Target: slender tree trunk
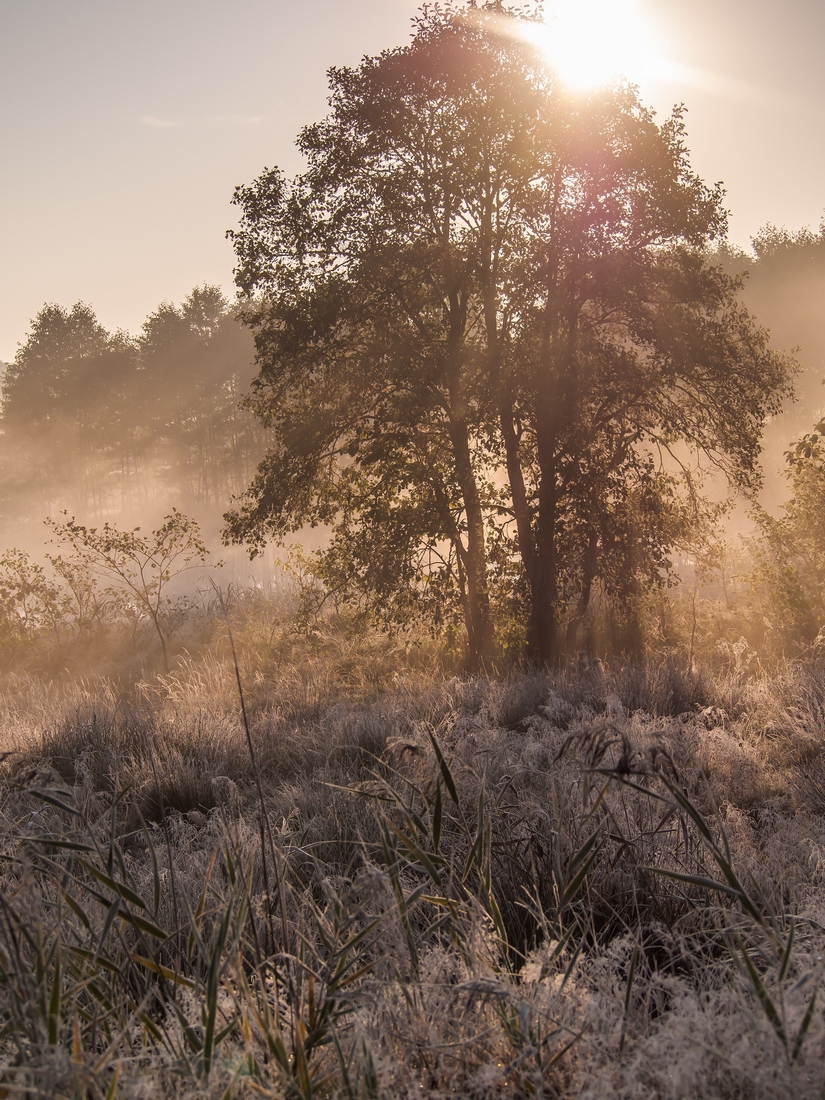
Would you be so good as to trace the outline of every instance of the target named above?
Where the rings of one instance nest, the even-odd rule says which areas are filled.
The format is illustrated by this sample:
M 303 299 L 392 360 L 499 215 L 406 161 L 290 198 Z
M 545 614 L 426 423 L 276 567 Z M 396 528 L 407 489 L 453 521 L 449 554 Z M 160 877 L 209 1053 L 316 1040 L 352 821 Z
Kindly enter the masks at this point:
M 561 656 L 561 634 L 558 610 L 559 592 L 559 565 L 558 550 L 559 492 L 557 458 L 558 438 L 557 424 L 560 414 L 559 395 L 546 383 L 544 393 L 539 394 L 536 403 L 536 454 L 539 471 L 538 496 L 538 509 L 535 522 L 534 579 L 531 589 L 531 608 L 528 638 L 528 653 L 533 660 L 544 665 L 557 665 Z
M 467 316 L 466 296 L 456 290 L 449 294 L 449 351 L 446 366 L 446 377 L 449 400 L 447 409 L 450 439 L 458 484 L 461 492 L 467 528 L 467 544 L 464 558 L 467 592 L 465 619 L 468 637 L 468 671 L 478 671 L 495 654 L 495 637 L 490 606 L 483 508 L 470 447 L 470 432 L 466 417 L 465 381 L 463 374 L 465 368 L 463 342 L 466 334 Z
M 505 448 L 506 466 L 512 501 L 518 539 L 519 550 L 529 586 L 533 586 L 536 565 L 535 554 L 535 540 L 532 528 L 530 510 L 521 462 L 519 441 L 515 428 L 511 402 L 500 401 L 499 423 Z
M 558 561 L 556 532 L 558 504 L 555 469 L 542 467 L 539 489 L 539 511 L 537 519 L 534 578 L 531 587 L 531 603 L 528 636 L 528 654 L 535 661 L 544 665 L 556 665 L 560 658 L 560 635 L 557 606 L 558 600 Z
M 579 629 L 586 614 L 590 602 L 592 587 L 598 564 L 598 536 L 594 530 L 590 536 L 584 557 L 583 568 L 582 585 L 578 601 L 573 615 L 568 623 L 566 633 L 566 647 L 568 656 L 573 655 L 577 648 L 578 636 Z
M 535 550 L 535 582 L 532 587 L 532 603 L 528 646 L 531 657 L 545 665 L 558 665 L 562 651 L 559 615 L 559 559 L 558 554 L 559 486 L 558 451 L 575 415 L 575 395 L 578 384 L 575 367 L 576 320 L 578 307 L 573 297 L 562 310 L 555 288 L 555 271 L 552 267 L 548 284 L 548 296 L 544 314 L 539 380 L 534 397 L 536 441 L 539 476 Z
M 164 671 L 167 674 L 170 670 L 166 637 L 161 625 L 159 617 L 154 608 L 147 602 L 146 606 L 160 642 L 161 646 Z
M 450 434 L 459 485 L 462 493 L 467 527 L 467 545 L 463 560 L 466 576 L 467 596 L 465 615 L 468 637 L 468 668 L 475 672 L 494 656 L 494 634 L 489 595 L 483 511 L 471 457 L 467 427 L 464 421 L 450 421 Z

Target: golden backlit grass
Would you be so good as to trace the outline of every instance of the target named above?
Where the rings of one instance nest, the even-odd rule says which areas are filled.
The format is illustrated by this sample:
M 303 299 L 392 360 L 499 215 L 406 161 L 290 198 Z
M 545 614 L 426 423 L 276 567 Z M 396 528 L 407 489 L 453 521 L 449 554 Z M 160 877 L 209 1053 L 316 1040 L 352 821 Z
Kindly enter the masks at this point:
M 217 1097 L 428 1096 L 814 1097 L 822 1094 L 825 1029 L 817 992 L 825 943 L 825 663 L 789 664 L 776 675 L 688 673 L 668 664 L 464 679 L 429 672 L 422 656 L 378 637 L 349 643 L 331 634 L 266 648 L 250 626 L 235 622 L 250 730 L 243 725 L 233 667 L 222 642 L 180 663 L 173 675 L 121 691 L 103 680 L 63 687 L 32 679 L 10 681 L 3 712 L 5 743 L 21 749 L 3 763 L 0 922 L 0 1056 L 8 1095 Z

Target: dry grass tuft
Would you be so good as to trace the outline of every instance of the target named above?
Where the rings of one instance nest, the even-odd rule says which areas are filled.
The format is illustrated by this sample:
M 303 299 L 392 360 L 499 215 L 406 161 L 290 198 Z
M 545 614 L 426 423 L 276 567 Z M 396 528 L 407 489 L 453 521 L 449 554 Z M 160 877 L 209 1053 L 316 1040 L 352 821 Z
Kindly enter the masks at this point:
M 825 665 L 789 665 L 773 680 L 740 671 L 688 673 L 672 664 L 461 679 L 434 674 L 387 641 L 300 640 L 290 662 L 283 622 L 264 632 L 261 608 L 246 608 L 248 632 L 234 609 L 249 718 L 249 744 L 223 643 L 182 661 L 172 676 L 122 691 L 101 680 L 72 687 L 18 680 L 2 704 L 5 742 L 19 751 L 6 759 L 0 793 L 0 1088 L 32 1096 L 323 1097 L 499 1096 L 812 1098 L 823 1093 L 825 1025 L 817 993 L 825 948 Z

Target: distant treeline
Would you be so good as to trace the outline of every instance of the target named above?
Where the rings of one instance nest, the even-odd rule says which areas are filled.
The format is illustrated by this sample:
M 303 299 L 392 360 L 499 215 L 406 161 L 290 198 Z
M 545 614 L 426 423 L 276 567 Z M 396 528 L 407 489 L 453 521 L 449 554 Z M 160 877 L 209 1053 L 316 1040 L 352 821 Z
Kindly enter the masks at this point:
M 27 516 L 41 517 L 65 506 L 89 521 L 112 515 L 140 516 L 171 501 L 179 507 L 218 512 L 250 483 L 263 449 L 261 424 L 240 404 L 254 374 L 252 335 L 236 321 L 234 311 L 216 286 L 197 287 L 179 307 L 165 302 L 146 319 L 138 336 L 106 331 L 89 305 L 78 303 L 69 309 L 47 303 L 38 313 L 13 362 L 3 371 L 0 422 L 0 510 L 6 523 Z
M 7 522 L 23 515 L 43 516 L 57 506 L 70 506 L 87 517 L 138 512 L 148 505 L 173 500 L 182 507 L 205 506 L 216 512 L 248 487 L 264 448 L 264 428 L 241 403 L 255 373 L 253 340 L 217 287 L 197 287 L 179 307 L 164 302 L 146 320 L 138 337 L 105 330 L 89 305 L 78 303 L 69 309 L 53 304 L 44 304 L 2 381 L 0 423 L 0 511 Z M 825 222 L 816 233 L 807 229 L 794 233 L 767 226 L 754 241 L 754 257 L 728 248 L 719 255 L 728 271 L 747 272 L 742 291 L 744 302 L 771 331 L 775 347 L 797 349 L 802 372 L 796 384 L 798 400 L 766 431 L 765 465 L 771 505 L 781 501 L 783 484 L 779 476 L 784 449 L 825 412 Z
M 773 346 L 784 350 L 794 349 L 801 369 L 795 385 L 796 401 L 787 405 L 781 417 L 768 424 L 765 432 L 763 461 L 766 477 L 766 504 L 772 508 L 779 506 L 788 491 L 780 472 L 784 467 L 784 453 L 793 442 L 825 414 L 825 223 L 824 219 L 818 231 L 804 229 L 794 232 L 767 225 L 753 240 L 753 257 L 734 249 L 724 249 L 719 257 L 725 267 L 733 273 L 746 273 L 741 294 L 748 309 L 770 330 Z

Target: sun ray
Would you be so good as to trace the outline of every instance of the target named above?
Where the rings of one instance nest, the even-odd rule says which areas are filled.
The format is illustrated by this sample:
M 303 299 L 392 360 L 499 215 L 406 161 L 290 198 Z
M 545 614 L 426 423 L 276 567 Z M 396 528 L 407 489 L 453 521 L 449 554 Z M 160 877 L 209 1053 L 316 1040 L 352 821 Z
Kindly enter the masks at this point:
M 532 23 L 526 20 L 506 19 L 507 32 L 532 42 L 542 51 L 562 82 L 571 90 L 584 90 L 600 86 L 621 78 L 637 83 L 651 76 L 661 76 L 667 65 L 652 29 L 645 19 L 638 0 L 553 0 L 545 6 L 545 21 Z
M 590 88 L 622 77 L 635 81 L 646 75 L 657 52 L 650 29 L 645 23 L 636 0 L 558 0 L 548 9 L 545 52 L 564 82 L 573 88 Z

